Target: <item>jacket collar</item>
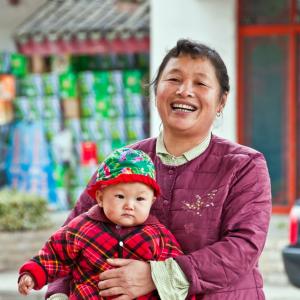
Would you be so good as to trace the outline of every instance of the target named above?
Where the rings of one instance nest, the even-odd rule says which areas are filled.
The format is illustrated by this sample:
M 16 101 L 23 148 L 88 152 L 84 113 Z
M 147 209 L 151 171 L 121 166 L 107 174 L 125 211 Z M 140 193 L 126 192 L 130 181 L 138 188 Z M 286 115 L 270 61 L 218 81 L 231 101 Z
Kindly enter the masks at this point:
M 105 215 L 102 208 L 97 204 L 96 204 L 89 209 L 87 213 L 86 213 L 88 217 L 96 221 L 101 222 L 113 224 Z M 158 219 L 154 216 L 150 214 L 149 216 L 143 224 L 140 225 L 150 225 L 159 224 L 159 223 Z

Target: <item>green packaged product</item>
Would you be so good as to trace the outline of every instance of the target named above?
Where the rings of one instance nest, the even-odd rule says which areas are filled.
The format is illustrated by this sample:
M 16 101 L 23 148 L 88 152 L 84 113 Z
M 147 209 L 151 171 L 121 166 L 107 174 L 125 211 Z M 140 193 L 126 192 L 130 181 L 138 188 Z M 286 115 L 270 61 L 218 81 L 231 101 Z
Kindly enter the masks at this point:
M 145 138 L 145 134 L 144 127 L 143 119 L 136 117 L 134 118 L 126 118 L 125 120 L 125 124 L 127 139 L 131 141 L 135 141 L 144 139 Z
M 108 71 L 102 71 L 98 72 L 94 72 L 94 78 L 93 93 L 95 93 L 97 99 L 98 98 L 102 96 L 102 95 L 109 94 L 111 95 L 115 93 L 115 90 L 112 79 L 112 72 Z
M 56 96 L 46 96 L 48 97 L 43 97 L 44 108 L 43 113 L 43 118 L 48 119 L 57 119 L 61 118 L 62 113 L 60 103 L 60 99 Z
M 104 161 L 104 160 L 112 151 L 112 143 L 111 139 L 105 139 L 103 140 L 97 141 L 97 156 L 99 163 Z
M 78 74 L 78 81 L 77 79 L 78 85 L 78 90 L 80 97 L 84 97 L 88 95 L 92 95 L 95 81 L 95 77 L 93 72 L 81 72 L 79 73 Z
M 89 140 L 93 141 L 97 141 L 110 138 L 109 121 L 101 117 L 95 116 L 97 117 L 89 118 L 81 118 L 80 122 L 81 126 L 82 135 L 82 139 L 86 141 Z
M 82 96 L 80 99 L 80 105 L 81 113 L 81 117 L 86 118 L 92 117 L 95 115 L 96 109 L 96 100 L 94 96 L 92 95 L 85 95 L 87 96 Z
M 18 97 L 14 99 L 13 103 L 14 107 L 14 111 L 15 119 L 18 120 L 22 121 L 25 120 L 29 120 L 31 109 L 31 104 L 30 100 L 26 97 Z
M 123 80 L 125 93 L 136 93 L 140 94 L 142 93 L 142 89 L 141 82 L 142 74 L 140 70 L 127 70 L 123 72 Z
M 116 119 L 110 119 L 109 121 L 110 135 L 111 139 L 117 143 L 123 144 L 126 140 L 126 135 L 124 119 L 122 118 L 118 118 Z
M 31 120 L 39 120 L 43 119 L 44 109 L 44 101 L 42 97 L 31 97 L 29 98 L 30 104 L 30 114 Z
M 58 95 L 59 91 L 59 83 L 58 74 L 56 73 L 49 73 L 47 74 L 43 74 L 42 77 L 43 87 L 43 91 L 44 95 L 50 96 L 53 95 Z
M 18 87 L 18 92 L 19 96 L 35 97 L 44 95 L 43 94 L 43 90 L 42 77 L 40 74 L 30 74 L 25 76 L 17 81 Z
M 55 183 L 55 191 L 58 204 L 58 208 L 64 210 L 69 209 L 68 190 L 69 185 L 68 183 L 69 171 L 69 167 L 65 164 L 56 164 L 55 162 L 54 167 L 53 175 Z
M 121 94 L 115 94 L 111 96 L 108 107 L 107 117 L 112 118 L 122 118 L 124 115 L 124 104 L 123 95 Z
M 51 142 L 54 138 L 60 131 L 61 127 L 61 123 L 60 119 L 45 119 L 44 118 L 43 123 L 44 128 L 45 136 L 48 142 Z
M 107 94 L 106 95 L 102 95 L 101 97 L 96 98 L 96 114 L 103 117 L 109 117 L 109 108 L 112 97 L 111 95 Z
M 40 97 L 18 97 L 13 101 L 14 107 L 14 111 L 15 117 L 17 120 L 24 121 L 34 121 L 43 119 L 44 115 L 44 102 L 42 98 Z
M 126 117 L 141 117 L 141 119 L 144 115 L 144 106 L 148 105 L 141 94 L 126 94 L 124 98 L 125 114 Z
M 95 94 L 96 100 L 96 112 L 101 114 L 102 116 L 106 117 L 110 117 L 110 113 L 109 112 L 110 106 L 114 92 L 111 79 L 111 72 L 105 71 L 101 72 L 96 72 L 95 75 L 95 80 L 93 88 L 93 93 Z
M 12 53 L 10 56 L 10 73 L 16 76 L 23 76 L 27 74 L 28 72 L 28 58 L 25 56 L 21 54 L 16 53 Z
M 62 99 L 77 98 L 77 77 L 75 73 L 70 72 L 66 72 L 59 75 L 59 88 L 60 96 Z

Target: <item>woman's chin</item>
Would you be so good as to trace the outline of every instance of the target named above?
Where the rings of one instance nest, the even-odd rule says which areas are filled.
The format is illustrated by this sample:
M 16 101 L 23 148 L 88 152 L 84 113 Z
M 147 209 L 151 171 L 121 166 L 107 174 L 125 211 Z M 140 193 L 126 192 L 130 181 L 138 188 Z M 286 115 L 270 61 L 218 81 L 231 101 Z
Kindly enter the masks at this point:
M 192 130 L 194 130 L 195 126 L 194 122 L 191 122 L 187 120 L 179 120 L 171 122 L 168 125 L 167 123 L 165 127 L 169 129 L 169 131 L 174 132 L 189 132 Z

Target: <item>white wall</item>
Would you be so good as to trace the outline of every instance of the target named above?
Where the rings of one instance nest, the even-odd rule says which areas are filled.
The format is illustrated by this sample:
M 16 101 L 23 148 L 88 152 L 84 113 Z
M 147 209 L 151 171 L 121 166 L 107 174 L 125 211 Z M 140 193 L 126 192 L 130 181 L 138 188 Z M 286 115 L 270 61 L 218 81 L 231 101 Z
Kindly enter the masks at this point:
M 20 4 L 14 6 L 9 3 L 9 0 L 0 0 L 0 51 L 6 50 L 9 51 L 15 51 L 15 46 L 13 38 L 13 34 L 18 26 L 40 6 L 46 2 L 46 0 L 20 0 Z
M 161 61 L 166 52 L 166 50 L 174 46 L 178 38 L 189 38 L 200 41 L 217 50 L 225 62 L 229 73 L 231 89 L 230 95 L 224 112 L 224 116 L 219 125 L 214 131 L 218 135 L 225 137 L 234 141 L 236 140 L 236 78 L 235 74 L 236 68 L 236 17 L 235 0 L 151 0 L 151 18 L 150 22 L 151 28 L 151 73 L 152 79 L 156 72 Z M 153 96 L 151 102 L 151 135 L 156 136 L 159 130 L 160 120 L 155 108 Z

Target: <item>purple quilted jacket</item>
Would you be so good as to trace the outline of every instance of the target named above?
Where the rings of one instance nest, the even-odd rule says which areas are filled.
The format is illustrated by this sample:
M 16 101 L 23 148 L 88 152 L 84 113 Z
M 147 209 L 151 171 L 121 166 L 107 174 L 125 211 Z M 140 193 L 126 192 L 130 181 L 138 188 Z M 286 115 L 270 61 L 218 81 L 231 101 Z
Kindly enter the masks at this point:
M 185 254 L 176 258 L 178 263 L 190 282 L 189 295 L 197 295 L 197 299 L 206 300 L 260 300 L 265 299 L 263 291 L 263 280 L 258 268 L 258 260 L 265 243 L 271 212 L 271 203 L 270 180 L 265 160 L 262 154 L 252 149 L 212 135 L 211 143 L 204 153 L 195 159 L 181 166 L 167 166 L 162 163 L 155 153 L 156 139 L 148 139 L 135 144 L 134 147 L 143 150 L 150 155 L 154 162 L 157 172 L 157 179 L 162 191 L 160 198 L 153 205 L 152 212 L 159 220 L 169 228 L 180 244 Z M 84 191 L 67 221 L 91 207 L 95 203 Z M 60 281 L 50 286 L 49 290 L 51 294 L 57 291 L 66 291 L 67 287 L 65 283 Z

